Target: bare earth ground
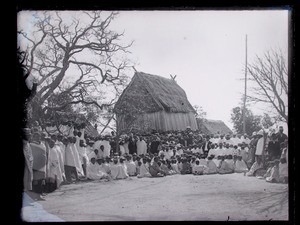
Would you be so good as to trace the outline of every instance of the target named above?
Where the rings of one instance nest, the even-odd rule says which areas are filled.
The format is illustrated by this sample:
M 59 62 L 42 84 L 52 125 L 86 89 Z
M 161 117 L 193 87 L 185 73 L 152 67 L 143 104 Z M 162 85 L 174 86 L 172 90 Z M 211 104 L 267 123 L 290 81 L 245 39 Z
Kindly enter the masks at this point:
M 288 220 L 288 184 L 274 184 L 252 177 L 246 177 L 242 174 L 235 174 L 221 175 L 217 174 L 200 176 L 188 175 L 174 175 L 161 178 L 142 178 L 132 177 L 126 180 L 121 180 L 106 182 L 102 181 L 82 182 L 76 184 L 64 185 L 54 192 L 46 196 L 46 201 L 33 202 L 30 206 L 28 202 L 23 205 L 23 220 L 29 221 L 132 221 L 193 220 L 218 221 L 235 220 Z

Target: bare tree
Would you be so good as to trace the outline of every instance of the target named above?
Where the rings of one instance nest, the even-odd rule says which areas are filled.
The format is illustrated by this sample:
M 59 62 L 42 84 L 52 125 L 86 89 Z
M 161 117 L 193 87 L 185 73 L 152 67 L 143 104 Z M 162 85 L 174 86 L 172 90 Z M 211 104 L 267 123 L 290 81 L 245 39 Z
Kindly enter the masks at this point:
M 21 30 L 18 31 L 20 40 L 27 44 L 25 62 L 28 74 L 31 74 L 36 77 L 38 86 L 37 91 L 31 102 L 33 108 L 32 112 L 39 113 L 33 116 L 42 123 L 41 119 L 46 112 L 63 110 L 70 105 L 78 107 L 92 106 L 101 109 L 101 110 L 114 104 L 121 90 L 128 81 L 126 70 L 133 67 L 126 57 L 129 52 L 128 49 L 132 44 L 120 44 L 120 40 L 124 33 L 118 33 L 110 30 L 109 26 L 118 14 L 115 12 L 101 12 L 97 11 L 93 12 L 79 12 L 73 18 L 72 14 L 66 14 L 59 12 L 50 12 L 36 13 L 34 20 L 35 31 L 29 34 Z M 61 97 L 68 96 L 70 100 L 57 105 L 50 104 L 51 98 L 54 94 Z M 115 91 L 113 96 L 107 99 L 102 89 L 103 86 L 107 89 Z
M 288 120 L 288 109 L 287 111 L 288 103 L 288 72 L 287 68 L 286 61 L 281 51 L 277 52 L 275 51 L 269 51 L 264 54 L 264 57 L 256 57 L 256 61 L 252 64 L 248 66 L 248 71 L 250 75 L 250 81 L 254 82 L 254 85 L 252 89 L 252 93 L 247 97 L 249 101 L 257 103 L 263 103 L 268 105 L 275 109 L 278 115 L 282 121 L 287 122 Z

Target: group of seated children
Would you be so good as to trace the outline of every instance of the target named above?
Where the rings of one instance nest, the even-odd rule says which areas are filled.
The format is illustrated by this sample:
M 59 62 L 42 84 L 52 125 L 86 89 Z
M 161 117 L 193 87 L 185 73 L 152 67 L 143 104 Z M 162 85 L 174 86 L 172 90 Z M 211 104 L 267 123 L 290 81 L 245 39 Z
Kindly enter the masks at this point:
M 149 177 L 161 177 L 174 174 L 192 174 L 196 175 L 213 174 L 244 173 L 248 171 L 246 163 L 242 160 L 242 156 L 233 155 L 220 155 L 216 158 L 212 155 L 206 157 L 206 155 L 198 153 L 194 154 L 186 154 L 176 155 L 166 159 L 163 154 L 159 155 L 155 154 L 147 154 L 138 156 L 136 155 L 125 154 L 124 156 L 118 156 L 116 155 L 112 158 L 108 157 L 99 159 L 95 157 L 91 157 L 90 162 L 87 166 L 87 178 L 93 180 L 98 180 L 103 179 L 107 180 L 116 179 L 125 179 L 131 176 L 137 176 L 138 178 Z

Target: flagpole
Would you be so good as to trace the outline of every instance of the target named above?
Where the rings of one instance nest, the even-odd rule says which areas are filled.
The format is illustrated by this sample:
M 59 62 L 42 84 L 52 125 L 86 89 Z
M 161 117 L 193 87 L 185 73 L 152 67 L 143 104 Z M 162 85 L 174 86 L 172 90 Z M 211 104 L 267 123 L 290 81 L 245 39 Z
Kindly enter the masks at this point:
M 245 87 L 244 94 L 243 111 L 243 134 L 247 133 L 246 132 L 246 114 L 245 116 L 246 112 L 246 105 L 247 89 L 247 35 L 246 33 L 245 46 L 245 62 L 246 60 L 245 65 Z

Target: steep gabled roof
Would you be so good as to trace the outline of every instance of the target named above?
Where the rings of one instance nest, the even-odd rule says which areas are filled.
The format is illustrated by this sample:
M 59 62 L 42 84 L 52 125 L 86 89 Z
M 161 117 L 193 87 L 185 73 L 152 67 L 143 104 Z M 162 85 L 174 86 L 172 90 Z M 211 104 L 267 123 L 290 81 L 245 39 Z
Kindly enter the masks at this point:
M 166 78 L 156 75 L 147 74 L 142 72 L 136 72 L 130 83 L 124 91 L 116 104 L 116 110 L 123 100 L 125 100 L 124 96 L 130 92 L 130 88 L 133 83 L 139 81 L 139 85 L 141 85 L 141 88 L 145 88 L 155 102 L 157 106 L 160 110 L 165 110 L 171 112 L 195 112 L 194 108 L 191 105 L 188 100 L 185 92 L 174 80 Z M 131 103 L 134 104 L 134 102 Z
M 211 120 L 205 119 L 200 122 L 200 121 L 197 117 L 197 120 L 198 126 L 201 131 L 206 134 L 225 134 L 232 133 L 232 132 L 224 122 L 220 120 Z

